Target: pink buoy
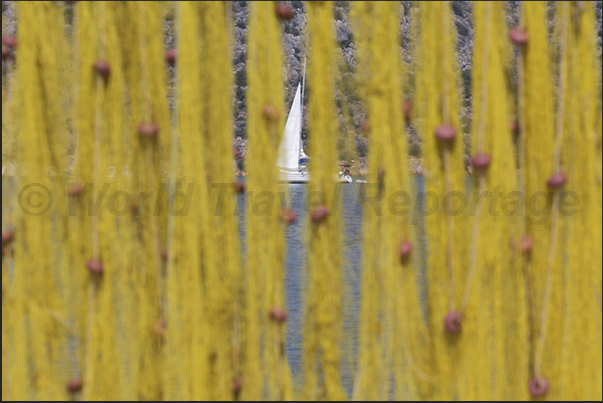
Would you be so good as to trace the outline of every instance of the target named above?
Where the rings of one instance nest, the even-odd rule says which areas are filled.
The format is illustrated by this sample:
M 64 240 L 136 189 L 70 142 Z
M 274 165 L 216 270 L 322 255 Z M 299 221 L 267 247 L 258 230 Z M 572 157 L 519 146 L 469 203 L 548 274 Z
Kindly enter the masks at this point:
M 233 381 L 232 390 L 236 400 L 239 396 L 244 384 L 243 379 L 244 378 L 238 377 Z
M 70 196 L 76 196 L 80 195 L 83 191 L 84 190 L 84 186 L 80 183 L 74 183 L 73 186 L 68 187 L 67 191 L 67 195 Z
M 177 50 L 174 48 L 167 50 L 165 57 L 166 63 L 171 66 L 174 66 L 176 62 L 177 56 Z
M 15 36 L 11 35 L 3 35 L 2 38 L 2 44 L 7 47 L 13 49 L 11 48 L 15 48 L 17 45 L 17 39 Z
M 67 391 L 71 393 L 75 393 L 80 391 L 81 390 L 83 386 L 83 382 L 81 378 L 74 378 L 67 383 Z
M 371 125 L 369 121 L 364 121 L 361 125 L 361 130 L 365 133 L 370 133 L 371 129 Z
M 10 230 L 9 230 L 2 232 L 2 244 L 3 246 L 10 243 L 14 238 L 14 232 Z
M 3 46 L 2 49 L 2 61 L 9 60 L 9 59 L 11 55 L 10 51 L 8 49 Z
M 264 117 L 270 121 L 276 121 L 279 117 L 280 114 L 276 107 L 272 105 L 264 105 L 262 109 L 262 113 Z
M 455 138 L 457 134 L 456 130 L 454 127 L 447 125 L 439 125 L 435 130 L 435 135 L 438 140 L 442 142 L 448 143 L 454 141 Z
M 529 36 L 527 31 L 524 29 L 520 29 L 522 28 L 515 27 L 509 31 L 509 38 L 513 44 L 517 45 L 518 46 L 523 46 L 527 44 L 529 40 Z
M 293 19 L 295 15 L 295 11 L 290 7 L 286 5 L 281 3 L 277 3 L 275 6 L 275 13 L 277 17 L 281 20 L 286 21 Z
M 567 178 L 566 174 L 562 172 L 559 172 L 554 174 L 549 178 L 547 182 L 547 186 L 551 189 L 557 189 L 563 186 L 567 182 Z
M 108 78 L 111 72 L 111 68 L 107 62 L 102 60 L 97 60 L 93 65 L 94 70 L 104 79 Z
M 411 254 L 413 249 L 413 246 L 411 242 L 407 240 L 404 240 L 401 244 L 399 248 L 399 254 L 400 258 L 404 260 L 404 259 L 408 258 Z
M 533 244 L 533 239 L 529 236 L 525 235 L 521 240 L 519 246 L 520 251 L 523 253 L 528 253 L 532 250 Z
M 153 138 L 157 136 L 159 132 L 159 128 L 158 127 L 155 123 L 151 122 L 142 122 L 138 127 L 138 132 L 141 137 L 149 138 Z
M 461 332 L 462 326 L 462 321 L 463 315 L 459 312 L 453 311 L 448 314 L 445 319 L 444 323 L 446 331 L 451 334 L 457 334 Z
M 103 274 L 104 269 L 103 264 L 99 261 L 92 259 L 91 259 L 86 262 L 86 266 L 88 269 L 92 274 L 96 274 L 98 275 Z
M 328 208 L 324 206 L 321 206 L 312 211 L 311 215 L 311 220 L 316 223 L 320 223 L 326 219 L 329 213 L 329 212 Z
M 537 398 L 544 397 L 548 393 L 549 387 L 549 383 L 547 379 L 541 376 L 533 378 L 529 381 L 529 390 L 532 397 Z
M 407 99 L 403 101 L 402 106 L 403 117 L 404 117 L 406 123 L 410 123 L 412 121 L 413 113 L 413 108 L 414 106 L 412 101 L 408 99 Z
M 482 154 L 477 154 L 472 157 L 471 156 L 470 162 L 471 166 L 476 169 L 480 169 L 483 170 L 489 167 L 491 162 L 491 157 L 490 155 L 485 153 L 480 153 Z
M 283 222 L 289 224 L 295 222 L 297 217 L 295 211 L 289 208 L 285 207 L 283 207 L 282 209 L 281 207 L 280 217 Z
M 278 307 L 274 307 L 270 309 L 269 314 L 270 318 L 280 324 L 286 322 L 287 318 L 287 312 L 283 309 Z
M 238 179 L 235 183 L 235 188 L 237 192 L 237 193 L 241 194 L 244 193 L 245 189 L 245 185 L 243 181 L 239 180 Z

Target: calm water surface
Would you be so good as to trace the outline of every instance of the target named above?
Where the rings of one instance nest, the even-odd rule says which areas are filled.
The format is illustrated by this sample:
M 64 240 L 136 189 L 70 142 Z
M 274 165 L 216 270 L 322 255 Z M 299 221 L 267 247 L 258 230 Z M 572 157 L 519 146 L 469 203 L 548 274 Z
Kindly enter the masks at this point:
M 342 346 L 342 361 L 341 365 L 342 381 L 349 394 L 352 388 L 357 344 L 357 329 L 360 295 L 362 231 L 363 199 L 364 183 L 342 184 L 341 192 L 343 227 L 342 247 L 344 266 L 344 324 Z M 287 352 L 290 365 L 294 376 L 299 378 L 302 365 L 302 344 L 303 310 L 306 287 L 305 283 L 306 261 L 305 235 L 306 217 L 305 202 L 308 186 L 303 184 L 289 184 L 288 189 L 292 208 L 297 212 L 297 221 L 287 228 L 286 236 L 287 248 L 285 285 L 286 289 L 287 308 L 289 315 L 287 337 Z M 239 196 L 238 206 L 241 239 L 244 250 L 245 248 L 245 226 L 244 213 L 245 196 Z M 419 192 L 423 192 L 423 179 L 418 177 L 415 186 Z M 423 245 L 422 225 L 414 226 Z M 416 224 L 421 224 L 423 220 L 418 220 Z

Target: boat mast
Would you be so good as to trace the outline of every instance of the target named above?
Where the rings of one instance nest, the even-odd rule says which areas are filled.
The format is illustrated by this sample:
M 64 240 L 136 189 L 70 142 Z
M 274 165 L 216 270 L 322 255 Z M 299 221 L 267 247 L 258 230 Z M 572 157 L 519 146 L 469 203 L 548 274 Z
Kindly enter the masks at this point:
M 304 98 L 305 82 L 306 68 L 306 57 L 304 57 L 304 66 L 302 82 L 301 104 L 300 108 L 301 108 L 300 114 L 301 118 L 300 137 L 300 158 L 303 151 L 303 141 L 302 137 L 303 127 L 303 120 Z

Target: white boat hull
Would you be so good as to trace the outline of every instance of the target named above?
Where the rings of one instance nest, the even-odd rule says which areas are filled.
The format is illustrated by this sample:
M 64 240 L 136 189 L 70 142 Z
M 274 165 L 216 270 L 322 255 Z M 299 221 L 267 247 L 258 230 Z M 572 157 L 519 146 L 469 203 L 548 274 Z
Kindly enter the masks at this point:
M 306 183 L 310 182 L 310 174 L 306 172 L 280 172 L 280 182 L 285 183 L 297 184 Z M 336 178 L 337 181 L 341 183 L 352 183 L 353 181 L 350 175 L 338 175 Z
M 339 182 L 344 183 L 352 183 L 353 181 L 351 176 L 349 175 L 339 175 Z
M 306 183 L 310 181 L 310 176 L 308 173 L 302 172 L 280 172 L 280 182 L 287 183 Z

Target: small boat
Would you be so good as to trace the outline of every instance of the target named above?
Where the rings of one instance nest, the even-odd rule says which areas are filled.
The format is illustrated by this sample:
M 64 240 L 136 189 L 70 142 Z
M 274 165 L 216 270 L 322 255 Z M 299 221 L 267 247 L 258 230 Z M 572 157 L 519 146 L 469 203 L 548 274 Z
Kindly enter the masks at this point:
M 280 182 L 289 183 L 306 183 L 310 181 L 310 175 L 307 168 L 307 164 L 310 158 L 304 153 L 301 135 L 302 125 L 303 83 L 299 83 L 296 92 L 287 120 L 285 127 L 284 134 L 279 147 L 279 154 L 277 162 L 280 173 Z M 342 183 L 352 183 L 352 176 L 341 173 L 335 178 Z M 303 81 L 305 82 L 305 71 Z

